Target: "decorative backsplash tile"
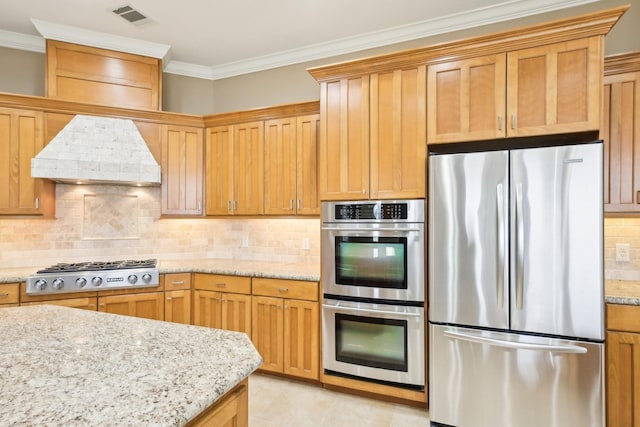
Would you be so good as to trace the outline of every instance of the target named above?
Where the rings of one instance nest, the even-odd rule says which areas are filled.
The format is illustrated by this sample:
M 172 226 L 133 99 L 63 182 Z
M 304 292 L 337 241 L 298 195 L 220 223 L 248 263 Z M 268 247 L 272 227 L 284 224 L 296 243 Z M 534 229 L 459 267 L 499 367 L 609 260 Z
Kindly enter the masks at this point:
M 160 187 L 141 187 L 56 184 L 56 219 L 0 219 L 0 268 L 45 266 L 61 262 L 77 262 L 91 260 L 100 260 L 157 258 L 161 260 L 215 258 L 319 264 L 320 250 L 320 218 L 281 219 L 277 218 L 160 218 Z M 309 239 L 309 250 L 302 250 L 303 239 Z

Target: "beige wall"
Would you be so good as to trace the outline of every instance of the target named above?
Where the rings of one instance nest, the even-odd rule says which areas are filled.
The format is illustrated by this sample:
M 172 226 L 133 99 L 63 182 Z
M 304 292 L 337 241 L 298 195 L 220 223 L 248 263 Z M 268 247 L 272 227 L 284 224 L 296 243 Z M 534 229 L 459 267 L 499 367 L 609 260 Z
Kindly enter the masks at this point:
M 350 60 L 406 49 L 426 46 L 509 29 L 595 11 L 626 4 L 632 6 L 606 38 L 606 53 L 611 54 L 635 51 L 640 51 L 640 0 L 601 0 L 587 5 L 521 19 L 436 36 L 335 57 L 214 81 L 167 74 L 163 75 L 163 110 L 193 114 L 208 114 L 249 109 L 319 99 L 318 84 L 306 71 L 308 67 Z M 0 47 L 0 91 L 32 95 L 44 95 L 44 55 Z

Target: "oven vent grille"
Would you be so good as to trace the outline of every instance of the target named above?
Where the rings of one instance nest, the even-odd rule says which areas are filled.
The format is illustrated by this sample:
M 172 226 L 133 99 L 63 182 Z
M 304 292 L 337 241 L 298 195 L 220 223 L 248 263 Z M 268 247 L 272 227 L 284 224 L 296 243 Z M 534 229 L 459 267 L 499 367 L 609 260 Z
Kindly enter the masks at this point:
M 130 5 L 124 5 L 111 11 L 117 15 L 129 22 L 135 25 L 141 25 L 147 23 L 152 22 L 152 20 L 136 9 Z

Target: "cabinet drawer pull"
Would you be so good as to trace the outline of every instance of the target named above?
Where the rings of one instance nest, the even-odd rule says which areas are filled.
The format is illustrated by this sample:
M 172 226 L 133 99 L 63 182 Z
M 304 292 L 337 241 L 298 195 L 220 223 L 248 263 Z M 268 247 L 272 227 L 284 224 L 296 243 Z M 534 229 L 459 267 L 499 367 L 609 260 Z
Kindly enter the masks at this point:
M 301 208 L 301 200 L 299 199 L 297 199 L 297 206 L 296 206 L 298 210 Z
M 282 293 L 288 292 L 288 288 L 284 288 L 280 287 L 282 288 L 277 288 L 278 291 Z
M 183 285 L 186 283 L 182 280 L 178 281 L 174 281 L 173 280 L 172 285 Z
M 290 210 L 294 209 L 293 208 L 293 199 L 290 199 Z
M 227 210 L 230 211 L 231 209 L 231 202 L 232 201 L 228 200 Z
M 636 204 L 640 204 L 640 190 L 638 190 L 636 196 Z
M 220 288 L 222 288 L 226 287 L 226 283 L 216 283 L 216 286 Z
M 502 131 L 502 116 L 500 115 L 498 115 L 498 130 Z
M 167 301 L 171 301 L 172 299 L 172 297 L 167 297 L 166 299 Z
M 95 304 L 88 304 L 88 305 L 87 307 L 91 309 L 95 309 Z
M 512 129 L 516 130 L 516 118 L 514 113 L 512 113 L 511 118 L 511 125 Z
M 6 298 L 10 295 L 7 293 L 0 293 L 0 298 Z

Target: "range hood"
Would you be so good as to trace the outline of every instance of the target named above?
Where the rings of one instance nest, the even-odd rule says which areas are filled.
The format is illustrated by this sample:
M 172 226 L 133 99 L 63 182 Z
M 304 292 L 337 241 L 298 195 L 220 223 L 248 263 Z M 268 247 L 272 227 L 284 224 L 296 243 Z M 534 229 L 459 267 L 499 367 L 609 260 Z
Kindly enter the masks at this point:
M 149 150 L 146 143 L 132 120 L 97 116 L 77 115 L 31 160 L 31 175 L 35 178 L 47 178 L 57 182 L 81 184 L 86 183 L 147 186 L 160 185 L 161 179 L 160 167 Z

